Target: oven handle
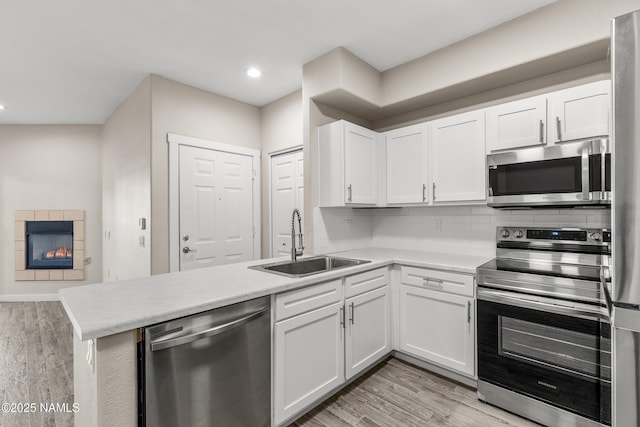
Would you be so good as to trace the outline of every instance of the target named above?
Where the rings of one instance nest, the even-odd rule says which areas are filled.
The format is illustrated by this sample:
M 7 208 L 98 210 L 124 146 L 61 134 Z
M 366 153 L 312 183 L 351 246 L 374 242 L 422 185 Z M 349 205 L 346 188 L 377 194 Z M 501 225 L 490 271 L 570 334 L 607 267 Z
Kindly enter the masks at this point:
M 583 318 L 596 321 L 610 321 L 606 314 L 596 308 L 588 307 L 582 304 L 575 305 L 568 301 L 561 305 L 549 302 L 549 299 L 527 294 L 516 294 L 512 292 L 507 292 L 478 288 L 477 297 L 480 300 L 506 304 L 519 307 L 545 311 L 557 314 Z

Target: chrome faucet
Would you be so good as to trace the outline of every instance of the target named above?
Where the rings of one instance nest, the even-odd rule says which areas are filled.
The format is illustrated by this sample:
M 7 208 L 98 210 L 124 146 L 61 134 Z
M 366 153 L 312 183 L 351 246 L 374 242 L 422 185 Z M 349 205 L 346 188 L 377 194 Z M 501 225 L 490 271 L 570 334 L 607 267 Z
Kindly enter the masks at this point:
M 292 218 L 291 241 L 291 261 L 294 262 L 296 261 L 298 256 L 302 256 L 304 250 L 303 241 L 303 237 L 301 225 L 301 218 L 299 210 L 297 208 L 293 210 Z M 298 219 L 298 223 L 299 235 L 298 233 L 299 241 L 299 249 L 296 249 L 295 238 L 296 234 L 295 233 L 295 218 L 297 214 Z

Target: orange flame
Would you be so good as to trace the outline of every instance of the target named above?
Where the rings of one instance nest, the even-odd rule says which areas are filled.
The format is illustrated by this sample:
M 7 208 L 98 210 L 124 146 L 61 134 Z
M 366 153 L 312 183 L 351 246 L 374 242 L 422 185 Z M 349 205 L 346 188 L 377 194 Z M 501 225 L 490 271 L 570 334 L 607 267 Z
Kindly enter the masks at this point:
M 45 255 L 45 259 L 66 258 L 71 258 L 72 256 L 72 251 L 63 246 L 46 252 Z

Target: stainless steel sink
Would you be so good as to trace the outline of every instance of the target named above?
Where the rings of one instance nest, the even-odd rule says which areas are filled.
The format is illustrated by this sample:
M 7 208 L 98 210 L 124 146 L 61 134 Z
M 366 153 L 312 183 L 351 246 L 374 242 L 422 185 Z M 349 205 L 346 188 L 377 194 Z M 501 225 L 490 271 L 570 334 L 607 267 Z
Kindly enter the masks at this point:
M 294 261 L 288 261 L 252 266 L 249 268 L 281 275 L 289 277 L 301 277 L 362 264 L 371 262 L 367 260 L 362 260 L 329 256 L 316 256 L 318 257 L 305 258 Z

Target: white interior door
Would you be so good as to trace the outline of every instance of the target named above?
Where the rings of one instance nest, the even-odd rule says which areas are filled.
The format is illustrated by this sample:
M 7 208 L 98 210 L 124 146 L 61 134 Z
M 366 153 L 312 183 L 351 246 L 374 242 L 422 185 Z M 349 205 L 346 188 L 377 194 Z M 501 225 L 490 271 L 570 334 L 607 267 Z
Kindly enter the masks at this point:
M 293 209 L 298 208 L 304 221 L 303 211 L 304 199 L 304 183 L 303 156 L 302 149 L 278 155 L 272 156 L 271 161 L 271 210 L 272 238 L 271 253 L 273 257 L 288 256 L 291 252 L 291 218 Z
M 251 260 L 253 259 L 254 237 L 253 208 L 253 180 L 252 157 L 191 146 L 181 145 L 179 153 L 179 218 L 180 240 L 180 270 L 185 270 Z

